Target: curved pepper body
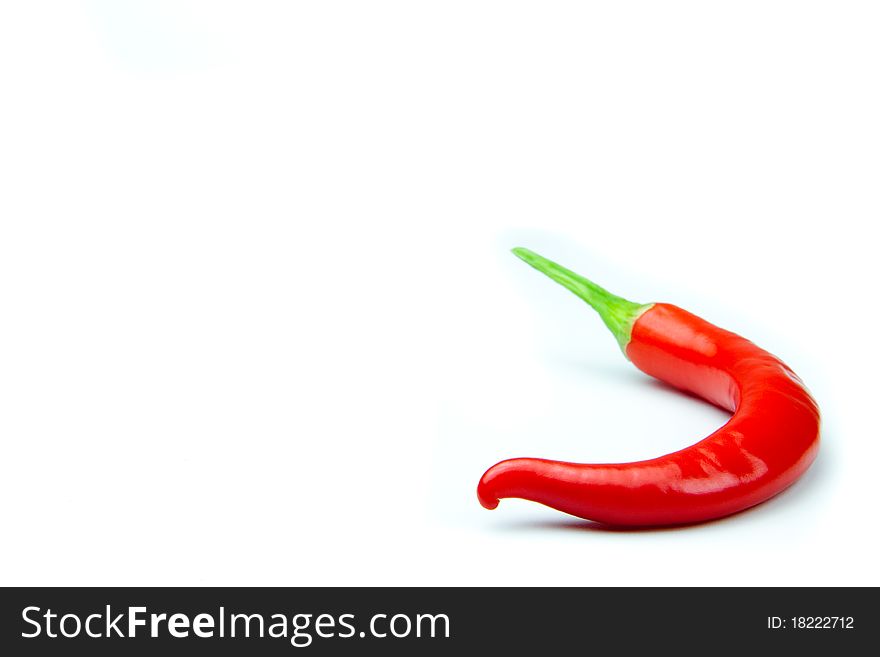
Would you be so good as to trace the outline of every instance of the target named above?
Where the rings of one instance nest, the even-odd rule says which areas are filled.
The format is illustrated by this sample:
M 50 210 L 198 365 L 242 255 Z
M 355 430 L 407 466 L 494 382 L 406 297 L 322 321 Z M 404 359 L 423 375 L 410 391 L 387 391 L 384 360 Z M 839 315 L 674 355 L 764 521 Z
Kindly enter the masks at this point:
M 488 469 L 478 485 L 478 496 L 484 507 L 495 508 L 500 497 L 517 497 L 535 501 L 582 518 L 618 526 L 647 526 L 691 523 L 719 518 L 749 508 L 781 492 L 803 474 L 816 457 L 819 444 L 820 417 L 818 407 L 803 383 L 782 361 L 747 340 L 670 304 L 655 304 L 642 311 L 633 322 L 628 343 L 624 347 L 626 355 L 643 372 L 733 412 L 731 419 L 721 428 L 694 445 L 667 455 L 644 461 L 610 464 L 584 464 L 526 458 L 506 460 Z

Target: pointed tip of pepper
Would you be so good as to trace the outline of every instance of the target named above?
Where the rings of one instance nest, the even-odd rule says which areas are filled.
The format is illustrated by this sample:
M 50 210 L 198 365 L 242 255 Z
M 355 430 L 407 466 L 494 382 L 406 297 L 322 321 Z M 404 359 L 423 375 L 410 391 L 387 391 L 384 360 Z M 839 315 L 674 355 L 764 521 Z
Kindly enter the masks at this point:
M 477 493 L 478 499 L 481 505 L 488 510 L 493 510 L 498 507 L 501 496 L 501 492 L 498 487 L 498 475 L 499 471 L 504 471 L 500 464 L 496 464 L 484 473 L 479 482 L 477 489 Z
M 495 496 L 490 494 L 485 490 L 485 486 L 481 482 L 477 489 L 478 500 L 483 507 L 488 510 L 493 510 L 497 508 L 499 504 L 499 499 Z

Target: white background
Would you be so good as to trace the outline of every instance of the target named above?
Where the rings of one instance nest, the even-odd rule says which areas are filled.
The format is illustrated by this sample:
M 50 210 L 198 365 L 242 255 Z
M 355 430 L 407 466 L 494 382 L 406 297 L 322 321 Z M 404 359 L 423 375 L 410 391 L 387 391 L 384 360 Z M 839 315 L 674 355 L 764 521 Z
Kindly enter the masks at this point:
M 880 9 L 872 2 L 107 2 L 7 2 L 0 11 L 0 565 L 1 584 L 279 584 L 878 585 L 877 493 L 880 434 L 876 426 L 877 220 L 880 215 Z M 724 423 L 724 413 L 651 382 L 622 358 L 612 337 L 585 304 L 508 254 L 517 245 L 531 247 L 635 301 L 671 301 L 748 337 L 785 359 L 811 387 L 824 412 L 823 448 L 815 467 L 789 491 L 759 508 L 719 522 L 683 529 L 633 532 L 605 531 L 538 505 L 507 499 L 492 513 L 479 507 L 474 490 L 482 472 L 499 459 L 527 455 L 587 461 L 644 459 L 689 445 Z

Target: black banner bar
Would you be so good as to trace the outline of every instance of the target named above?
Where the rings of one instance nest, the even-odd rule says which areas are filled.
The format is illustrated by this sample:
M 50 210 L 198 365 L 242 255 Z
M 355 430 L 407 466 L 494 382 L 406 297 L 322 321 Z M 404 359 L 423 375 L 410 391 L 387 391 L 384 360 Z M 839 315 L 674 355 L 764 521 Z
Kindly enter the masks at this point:
M 263 588 L 10 588 L 0 591 L 0 655 L 68 655 L 73 650 L 91 655 L 150 654 L 172 655 L 215 654 L 279 655 L 303 652 L 310 654 L 357 654 L 367 649 L 385 654 L 449 654 L 453 650 L 491 646 L 494 654 L 546 653 L 549 648 L 581 649 L 592 654 L 599 645 L 617 645 L 627 655 L 629 647 L 649 645 L 677 655 L 725 653 L 737 648 L 748 650 L 828 649 L 842 655 L 878 638 L 876 589 L 856 588 Z

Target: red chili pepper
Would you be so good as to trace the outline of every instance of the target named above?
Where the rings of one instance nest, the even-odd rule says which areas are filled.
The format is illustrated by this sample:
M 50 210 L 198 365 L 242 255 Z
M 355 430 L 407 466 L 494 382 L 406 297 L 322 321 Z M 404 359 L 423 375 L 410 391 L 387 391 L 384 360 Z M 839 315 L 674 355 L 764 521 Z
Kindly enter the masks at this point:
M 658 458 L 631 463 L 585 464 L 528 458 L 506 459 L 484 473 L 477 490 L 481 505 L 494 510 L 500 498 L 514 497 L 532 500 L 573 515 L 602 523 L 623 526 L 644 526 L 692 523 L 723 517 L 760 503 L 786 489 L 808 469 L 818 453 L 820 422 L 818 406 L 796 374 L 779 359 L 740 336 L 720 328 L 676 306 L 661 303 L 642 305 L 617 297 L 588 280 L 528 250 L 517 247 L 515 255 L 578 295 L 596 310 L 617 339 L 625 355 L 642 371 L 734 413 L 721 429 L 692 446 Z

